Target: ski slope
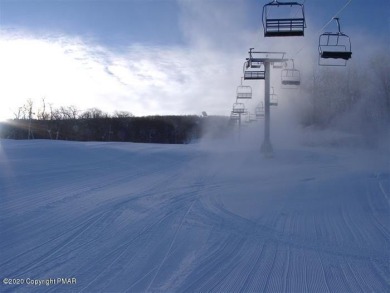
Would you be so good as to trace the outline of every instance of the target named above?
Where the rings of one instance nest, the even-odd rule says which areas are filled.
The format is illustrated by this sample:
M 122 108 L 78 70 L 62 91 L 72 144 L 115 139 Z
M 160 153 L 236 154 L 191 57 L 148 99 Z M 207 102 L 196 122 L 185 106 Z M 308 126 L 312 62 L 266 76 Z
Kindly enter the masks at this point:
M 388 151 L 304 146 L 277 149 L 274 159 L 263 158 L 256 147 L 239 148 L 229 142 L 200 143 L 187 145 L 155 145 L 151 144 L 0 140 L 0 234 L 0 278 L 23 280 L 23 285 L 0 284 L 0 292 L 286 292 L 390 292 L 390 168 Z M 58 278 L 76 278 L 76 284 L 47 284 L 43 281 Z M 42 284 L 32 285 L 33 280 L 42 280 Z

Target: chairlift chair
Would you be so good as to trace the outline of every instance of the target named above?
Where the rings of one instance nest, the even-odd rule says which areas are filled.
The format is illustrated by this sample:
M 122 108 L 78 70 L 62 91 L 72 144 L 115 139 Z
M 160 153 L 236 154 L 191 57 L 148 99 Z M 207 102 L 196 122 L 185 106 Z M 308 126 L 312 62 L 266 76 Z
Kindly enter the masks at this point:
M 244 115 L 244 122 L 247 124 L 249 124 L 253 122 L 257 121 L 257 120 L 254 113 L 251 113 L 247 111 L 246 112 Z
M 253 58 L 252 54 L 252 50 L 255 48 L 250 48 L 249 53 L 249 58 L 245 59 L 247 60 L 244 64 L 243 66 L 244 80 L 264 80 L 265 78 L 265 70 L 264 63 L 259 60 L 260 59 Z
M 300 36 L 304 36 L 304 29 L 306 28 L 306 24 L 304 12 L 304 5 L 297 2 L 282 2 L 275 0 L 263 6 L 263 10 L 262 19 L 264 30 L 264 37 L 285 37 Z M 295 13 L 295 16 L 291 17 L 290 15 Z
M 250 122 L 249 121 L 250 114 L 246 108 L 242 114 L 241 113 L 242 117 L 242 120 L 246 123 Z
M 239 114 L 244 114 L 246 112 L 245 109 L 245 105 L 242 103 L 237 103 L 237 102 L 233 104 L 233 108 L 232 113 Z
M 264 65 L 260 62 L 252 62 L 249 60 L 244 63 L 244 67 L 243 71 L 244 75 L 244 80 L 264 80 L 265 78 L 265 70 Z
M 292 64 L 292 68 L 287 65 L 286 66 L 281 72 L 281 82 L 283 87 L 286 88 L 294 88 L 300 85 L 300 71 L 296 69 L 295 68 L 294 61 L 295 60 L 291 59 Z
M 248 121 L 247 119 L 248 123 L 251 123 L 257 121 L 256 115 L 253 113 L 249 113 L 248 116 Z
M 326 66 L 346 66 L 346 62 L 352 57 L 350 36 L 347 35 L 341 32 L 339 18 L 335 17 L 334 20 L 336 20 L 338 28 L 338 32 L 326 32 L 320 35 L 319 40 L 319 65 Z M 332 58 L 334 60 L 328 60 Z M 329 62 L 331 61 L 337 61 L 335 62 Z
M 274 93 L 274 89 L 275 88 L 271 87 L 272 91 L 270 94 L 270 106 L 278 106 L 278 96 Z
M 241 84 L 237 87 L 236 94 L 236 98 L 239 99 L 251 99 L 252 97 L 252 88 L 250 86 L 246 86 L 242 85 L 242 81 L 243 77 L 241 77 Z
M 265 115 L 263 102 L 260 102 L 255 108 L 255 116 L 257 120 L 264 118 Z
M 240 119 L 240 115 L 239 114 L 232 111 L 230 116 L 230 120 L 234 122 L 238 121 Z
M 270 106 L 278 106 L 278 99 L 276 98 L 271 98 L 270 102 Z

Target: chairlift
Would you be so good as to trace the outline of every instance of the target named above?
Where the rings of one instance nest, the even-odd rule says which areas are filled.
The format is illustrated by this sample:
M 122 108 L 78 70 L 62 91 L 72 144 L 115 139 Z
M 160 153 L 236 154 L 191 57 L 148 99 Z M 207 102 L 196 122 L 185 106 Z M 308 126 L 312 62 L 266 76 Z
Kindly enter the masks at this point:
M 252 97 L 252 88 L 250 86 L 246 86 L 242 85 L 242 81 L 243 77 L 241 77 L 241 84 L 237 87 L 236 94 L 236 98 L 239 99 L 251 99 Z
M 278 96 L 274 93 L 274 89 L 275 88 L 271 87 L 272 91 L 270 94 L 270 106 L 278 106 Z
M 243 66 L 244 80 L 252 80 L 265 79 L 265 70 L 264 63 L 257 59 L 253 58 L 252 54 L 252 50 L 255 48 L 250 48 L 249 53 L 249 58 L 245 59 L 247 60 L 244 64 Z
M 250 113 L 248 111 L 244 117 L 245 120 L 243 121 L 247 124 L 253 123 L 253 122 L 257 121 L 257 120 L 254 113 Z
M 300 71 L 296 69 L 295 68 L 294 61 L 295 60 L 291 59 L 292 65 L 290 68 L 286 62 L 286 68 L 284 68 L 281 72 L 281 81 L 283 87 L 284 85 L 284 88 L 294 88 L 300 85 Z
M 306 24 L 304 12 L 304 5 L 297 2 L 282 2 L 275 0 L 263 6 L 263 10 L 262 19 L 264 30 L 264 37 L 283 37 L 300 36 L 304 36 L 304 29 L 306 28 Z M 295 14 L 295 16 L 291 17 L 292 14 Z
M 234 122 L 238 121 L 240 119 L 240 115 L 239 114 L 232 111 L 230 116 L 230 120 Z
M 247 109 L 244 109 L 244 112 L 241 114 L 242 120 L 243 121 L 247 123 L 249 121 L 249 117 L 250 115 Z
M 264 65 L 260 62 L 254 62 L 246 61 L 244 64 L 244 71 L 243 69 L 244 75 L 244 80 L 264 80 L 265 78 L 265 69 Z
M 264 118 L 265 115 L 264 106 L 263 102 L 260 102 L 255 108 L 255 116 L 257 120 Z
M 244 114 L 246 112 L 245 107 L 246 106 L 242 103 L 237 103 L 237 102 L 233 104 L 233 108 L 232 113 L 239 114 Z
M 349 36 L 341 32 L 339 18 L 335 17 L 334 20 L 336 20 L 338 28 L 338 32 L 327 32 L 320 35 L 319 40 L 319 65 L 324 66 L 346 66 L 346 62 L 350 59 L 352 55 L 351 48 L 351 42 Z
M 248 119 L 249 123 L 251 123 L 257 121 L 256 116 L 254 113 L 249 113 L 249 115 Z

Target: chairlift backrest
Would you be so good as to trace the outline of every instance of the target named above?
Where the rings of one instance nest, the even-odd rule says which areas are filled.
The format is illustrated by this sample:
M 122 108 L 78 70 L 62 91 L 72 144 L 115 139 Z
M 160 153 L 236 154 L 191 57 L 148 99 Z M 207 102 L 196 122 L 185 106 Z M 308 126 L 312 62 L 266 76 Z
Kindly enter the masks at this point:
M 263 13 L 262 18 L 264 30 L 264 37 L 277 37 L 300 36 L 304 36 L 304 30 L 306 26 L 304 11 L 304 5 L 297 2 L 280 2 L 275 0 L 263 6 Z M 296 13 L 293 17 L 289 15 Z
M 265 71 L 245 71 L 244 74 L 244 79 L 247 80 L 259 80 L 265 79 Z

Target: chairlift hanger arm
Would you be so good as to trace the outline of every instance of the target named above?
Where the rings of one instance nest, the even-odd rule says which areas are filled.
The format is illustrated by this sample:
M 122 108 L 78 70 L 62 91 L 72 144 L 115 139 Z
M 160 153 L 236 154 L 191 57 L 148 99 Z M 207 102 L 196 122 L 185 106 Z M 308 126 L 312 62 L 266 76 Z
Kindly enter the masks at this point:
M 292 69 L 295 69 L 295 66 L 294 59 L 290 59 L 292 63 Z
M 341 29 L 339 19 L 339 17 L 334 17 L 334 20 L 336 20 L 338 28 L 338 32 L 341 33 Z

